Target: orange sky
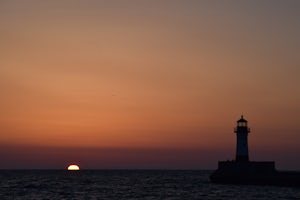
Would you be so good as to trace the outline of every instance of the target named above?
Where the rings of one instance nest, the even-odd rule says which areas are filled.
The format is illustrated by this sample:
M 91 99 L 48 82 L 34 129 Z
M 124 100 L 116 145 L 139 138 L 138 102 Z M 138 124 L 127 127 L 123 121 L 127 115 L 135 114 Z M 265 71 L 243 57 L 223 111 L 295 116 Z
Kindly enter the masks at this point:
M 249 2 L 231 1 L 142 1 L 138 0 L 122 1 L 75 1 L 1 0 L 0 5 L 0 120 L 1 168 L 58 168 L 72 161 L 81 163 L 88 168 L 169 168 L 215 168 L 218 160 L 234 158 L 235 138 L 233 127 L 242 112 L 248 120 L 252 132 L 249 139 L 250 158 L 256 160 L 276 160 L 280 168 L 300 169 L 298 152 L 300 137 L 299 121 L 300 117 L 300 55 L 299 1 L 253 1 Z

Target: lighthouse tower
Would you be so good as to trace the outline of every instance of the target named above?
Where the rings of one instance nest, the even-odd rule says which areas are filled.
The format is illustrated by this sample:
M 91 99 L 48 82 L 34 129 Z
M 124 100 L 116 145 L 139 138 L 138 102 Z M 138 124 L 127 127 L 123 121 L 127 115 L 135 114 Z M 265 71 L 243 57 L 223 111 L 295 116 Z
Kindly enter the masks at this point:
M 240 118 L 237 122 L 237 126 L 234 130 L 234 133 L 235 131 L 237 137 L 236 154 L 236 161 L 239 162 L 245 162 L 249 161 L 248 148 L 248 133 L 250 133 L 250 130 L 247 125 L 247 120 L 244 119 L 242 114 L 241 119 Z

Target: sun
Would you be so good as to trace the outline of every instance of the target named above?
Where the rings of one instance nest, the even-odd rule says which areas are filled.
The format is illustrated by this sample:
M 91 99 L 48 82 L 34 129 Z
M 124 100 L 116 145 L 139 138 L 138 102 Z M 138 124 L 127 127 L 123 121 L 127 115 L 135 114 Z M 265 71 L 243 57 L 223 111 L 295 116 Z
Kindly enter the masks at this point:
M 79 166 L 74 164 L 70 165 L 69 165 L 67 169 L 69 171 L 76 171 L 80 170 Z

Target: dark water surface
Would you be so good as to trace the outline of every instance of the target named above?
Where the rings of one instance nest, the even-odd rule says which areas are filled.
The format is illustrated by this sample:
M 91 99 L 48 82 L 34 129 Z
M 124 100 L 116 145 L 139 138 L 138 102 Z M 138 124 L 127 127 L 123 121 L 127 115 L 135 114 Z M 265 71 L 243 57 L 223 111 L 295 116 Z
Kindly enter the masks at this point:
M 217 199 L 221 200 L 238 199 L 246 200 L 267 199 L 300 199 L 300 188 L 286 187 L 258 186 L 228 185 L 222 185 L 214 184 L 209 182 L 209 175 L 212 171 L 168 170 L 85 170 L 72 172 L 60 170 L 0 170 L 0 200 L 13 199 L 19 199 L 26 200 L 35 199 L 39 200 L 54 199 L 85 199 L 94 200 L 92 199 L 115 200 L 128 199 L 132 200 L 136 199 L 151 200 L 162 199 L 171 200 L 188 199 L 186 200 L 201 199 Z

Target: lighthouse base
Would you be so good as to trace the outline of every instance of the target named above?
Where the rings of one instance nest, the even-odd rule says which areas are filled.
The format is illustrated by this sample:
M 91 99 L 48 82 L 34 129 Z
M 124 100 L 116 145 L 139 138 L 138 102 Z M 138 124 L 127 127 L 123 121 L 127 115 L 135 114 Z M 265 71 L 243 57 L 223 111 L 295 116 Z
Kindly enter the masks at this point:
M 236 161 L 239 162 L 249 162 L 249 156 L 247 155 L 236 155 Z
M 275 162 L 248 162 L 226 161 L 220 161 L 218 164 L 218 168 L 210 177 L 211 181 L 215 183 L 232 184 L 245 184 L 268 185 L 273 185 L 296 186 L 294 185 L 300 186 L 300 172 L 280 172 L 275 169 Z

